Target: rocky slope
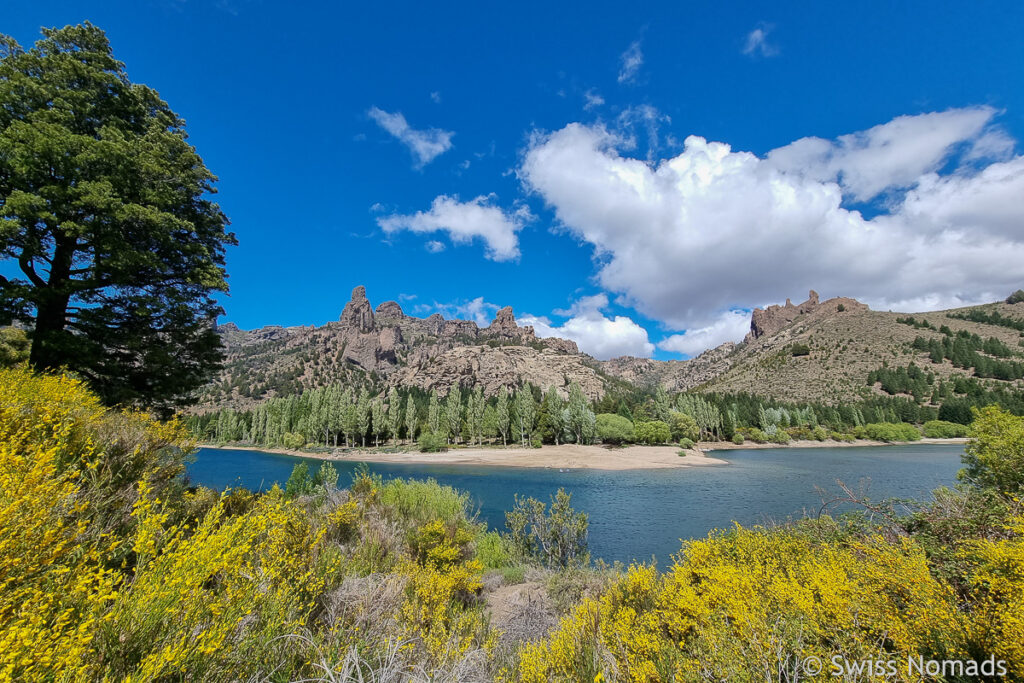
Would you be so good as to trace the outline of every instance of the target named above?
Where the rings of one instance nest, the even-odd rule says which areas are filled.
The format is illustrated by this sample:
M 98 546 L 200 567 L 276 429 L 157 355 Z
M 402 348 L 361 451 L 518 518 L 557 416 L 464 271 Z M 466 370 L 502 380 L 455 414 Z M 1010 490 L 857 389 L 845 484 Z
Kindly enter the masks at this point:
M 531 326 L 518 326 L 511 308 L 501 309 L 489 326 L 482 328 L 472 321 L 446 320 L 438 313 L 422 319 L 406 315 L 398 303 L 391 301 L 372 306 L 363 287 L 355 288 L 338 321 L 321 327 L 267 327 L 245 332 L 230 323 L 218 326 L 227 351 L 227 363 L 219 378 L 200 395 L 200 410 L 220 406 L 245 407 L 266 398 L 336 382 L 377 387 L 414 386 L 446 394 L 452 386 L 481 386 L 488 395 L 529 382 L 544 389 L 553 386 L 563 393 L 576 381 L 593 400 L 614 388 L 663 386 L 672 391 L 750 392 L 787 400 L 817 400 L 832 403 L 858 399 L 865 392 L 868 373 L 887 363 L 894 368 L 914 362 L 941 377 L 957 372 L 949 362 L 930 364 L 926 355 L 910 347 L 916 336 L 937 336 L 940 325 L 996 338 L 1022 353 L 1020 332 L 1011 328 L 949 318 L 946 311 L 913 315 L 936 329 L 925 329 L 897 322 L 901 314 L 875 311 L 851 298 L 834 298 L 822 302 L 815 291 L 800 305 L 791 302 L 752 311 L 750 332 L 740 344 L 727 343 L 690 360 L 663 361 L 626 357 L 600 362 L 580 352 L 573 341 L 537 337 Z M 1014 319 L 1024 319 L 1024 303 L 999 303 L 983 307 Z M 807 350 L 795 354 L 794 346 Z

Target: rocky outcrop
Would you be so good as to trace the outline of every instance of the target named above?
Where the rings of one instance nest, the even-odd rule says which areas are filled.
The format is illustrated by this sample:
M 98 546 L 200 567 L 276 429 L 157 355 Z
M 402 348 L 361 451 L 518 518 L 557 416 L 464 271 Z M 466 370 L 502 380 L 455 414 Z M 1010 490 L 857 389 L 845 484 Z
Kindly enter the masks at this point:
M 867 310 L 867 306 L 851 298 L 839 297 L 820 302 L 818 292 L 810 290 L 808 300 L 798 305 L 793 305 L 789 298 L 784 306 L 772 305 L 764 309 L 756 308 L 752 313 L 750 331 L 744 341 L 748 342 L 777 333 L 796 322 L 801 316 L 818 316 L 839 313 L 844 311 Z
M 404 319 L 405 315 L 400 305 L 394 301 L 385 301 L 378 305 L 375 312 L 375 319 L 381 319 L 389 321 L 400 321 Z
M 374 328 L 374 315 L 372 307 L 366 295 L 365 286 L 358 286 L 353 289 L 350 300 L 344 308 L 340 318 L 341 322 L 347 327 L 362 332 L 371 332 Z
M 571 354 L 578 354 L 579 350 L 576 342 L 569 340 L 555 337 L 539 338 L 539 343 L 544 347 L 558 353 Z
M 520 341 L 526 343 L 536 340 L 536 336 L 532 326 L 519 326 L 516 321 L 512 307 L 508 306 L 499 310 L 491 324 L 482 331 L 482 335 L 492 338 Z

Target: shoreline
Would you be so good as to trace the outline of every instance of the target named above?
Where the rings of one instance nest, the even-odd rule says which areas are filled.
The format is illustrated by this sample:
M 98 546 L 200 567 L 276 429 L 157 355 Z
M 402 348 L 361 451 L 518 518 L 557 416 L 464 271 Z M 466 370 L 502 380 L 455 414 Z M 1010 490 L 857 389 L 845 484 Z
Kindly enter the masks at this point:
M 740 445 L 729 442 L 698 442 L 681 457 L 679 446 L 631 446 L 615 448 L 594 445 L 580 446 L 573 444 L 555 446 L 546 445 L 539 449 L 516 447 L 485 447 L 455 448 L 439 453 L 422 453 L 415 451 L 384 453 L 356 450 L 345 453 L 321 453 L 281 448 L 228 445 L 198 444 L 200 448 L 252 451 L 330 461 L 365 462 L 370 463 L 493 466 L 550 469 L 589 469 L 614 471 L 718 466 L 730 465 L 729 461 L 708 454 L 713 451 L 757 449 L 874 447 L 926 444 L 965 444 L 966 438 L 924 439 L 912 442 L 887 442 L 863 440 L 851 442 L 819 441 L 793 441 L 785 445 L 747 443 Z

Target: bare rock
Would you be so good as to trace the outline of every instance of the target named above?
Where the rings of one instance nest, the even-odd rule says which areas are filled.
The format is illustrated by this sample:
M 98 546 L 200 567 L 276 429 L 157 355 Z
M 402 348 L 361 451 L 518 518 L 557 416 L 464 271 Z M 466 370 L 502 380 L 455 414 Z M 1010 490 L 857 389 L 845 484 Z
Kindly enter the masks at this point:
M 466 337 L 474 339 L 478 337 L 479 333 L 479 329 L 476 323 L 472 321 L 460 320 L 448 320 L 443 322 L 440 332 L 440 336 L 448 338 L 462 337 Z
M 867 306 L 853 299 L 842 297 L 838 297 L 819 303 L 819 294 L 812 289 L 806 301 L 796 306 L 787 298 L 785 306 L 772 305 L 764 309 L 757 308 L 753 311 L 751 319 L 751 330 L 744 341 L 750 342 L 759 338 L 776 334 L 793 323 L 801 316 L 816 315 L 814 316 L 826 315 L 853 310 L 867 310 Z
M 400 305 L 394 301 L 385 301 L 378 305 L 375 312 L 375 317 L 385 319 L 391 321 L 399 321 L 406 317 Z
M 353 289 L 350 300 L 345 306 L 340 319 L 345 326 L 363 332 L 368 332 L 374 330 L 374 315 L 372 307 L 366 296 L 365 286 L 358 286 Z

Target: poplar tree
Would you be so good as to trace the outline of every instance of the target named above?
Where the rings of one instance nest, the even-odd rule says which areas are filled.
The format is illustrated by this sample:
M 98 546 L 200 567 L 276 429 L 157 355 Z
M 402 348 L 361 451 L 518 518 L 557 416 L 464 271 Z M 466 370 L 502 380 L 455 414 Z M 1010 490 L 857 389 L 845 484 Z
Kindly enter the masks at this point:
M 416 431 L 418 424 L 417 406 L 413 396 L 409 394 L 406 399 L 405 418 L 406 438 L 411 441 L 416 438 Z
M 389 430 L 389 422 L 387 418 L 387 407 L 384 403 L 382 397 L 375 397 L 371 403 L 372 425 L 376 447 L 380 445 L 380 438 L 382 437 L 386 440 Z
M 392 439 L 397 443 L 403 419 L 403 413 L 401 408 L 400 399 L 397 388 L 393 387 L 389 390 L 387 412 L 388 426 Z
M 440 400 L 436 389 L 431 392 L 428 407 L 428 414 L 427 419 L 429 431 L 435 434 L 439 434 L 441 425 Z
M 528 445 L 528 439 L 532 433 L 536 415 L 535 405 L 532 392 L 528 386 L 524 386 L 515 396 L 515 401 L 516 423 L 520 432 L 521 442 L 524 447 Z
M 371 413 L 371 407 L 367 391 L 364 387 L 360 392 L 356 406 L 357 426 L 358 432 L 361 437 L 361 443 L 365 448 L 366 442 L 366 434 L 370 427 Z
M 447 425 L 447 430 L 453 442 L 457 443 L 462 425 L 462 412 L 461 391 L 458 385 L 454 385 L 449 392 L 445 402 L 445 413 Z
M 496 426 L 498 434 L 502 437 L 503 446 L 507 446 L 507 438 L 510 426 L 509 397 L 507 389 L 503 386 L 500 390 L 498 395 L 496 411 Z

